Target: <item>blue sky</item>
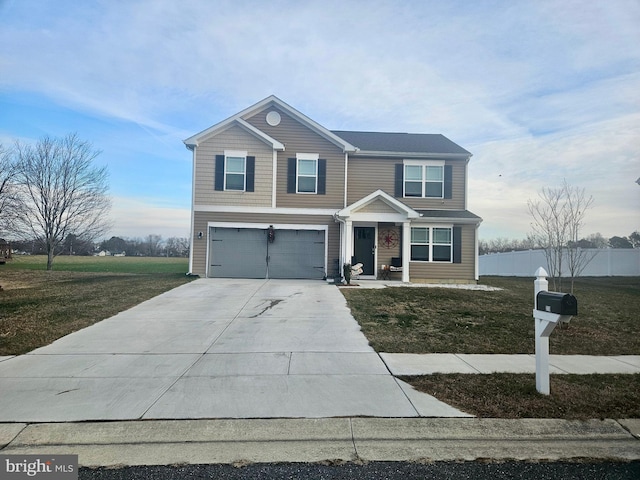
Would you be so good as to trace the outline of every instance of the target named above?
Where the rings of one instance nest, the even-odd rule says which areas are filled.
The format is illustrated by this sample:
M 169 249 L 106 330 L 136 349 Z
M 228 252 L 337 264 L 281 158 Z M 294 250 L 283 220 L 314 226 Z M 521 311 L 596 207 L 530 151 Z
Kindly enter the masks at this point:
M 584 234 L 627 235 L 640 227 L 640 128 L 640 4 L 639 0 L 432 1 L 324 0 L 320 1 L 166 0 L 0 0 L 0 143 L 36 140 L 44 135 L 61 136 L 73 131 L 102 152 L 97 161 L 109 166 L 114 236 L 140 237 L 153 233 L 165 236 L 188 236 L 191 189 L 191 157 L 182 140 L 273 94 L 330 129 L 442 133 L 474 154 L 469 169 L 469 209 L 484 218 L 480 238 L 524 238 L 531 227 L 526 205 L 543 186 L 559 186 L 564 178 L 594 197 L 594 206 L 587 214 Z

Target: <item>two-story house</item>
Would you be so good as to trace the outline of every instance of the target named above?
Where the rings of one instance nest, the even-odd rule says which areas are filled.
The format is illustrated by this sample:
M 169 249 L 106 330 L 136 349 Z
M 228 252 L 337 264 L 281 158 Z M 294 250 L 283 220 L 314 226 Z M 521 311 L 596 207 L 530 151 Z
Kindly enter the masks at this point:
M 471 153 L 439 134 L 383 133 L 329 130 L 274 96 L 269 97 L 185 140 L 186 147 L 193 152 L 193 186 L 190 273 L 208 277 L 262 278 L 325 278 L 340 274 L 344 263 L 363 263 L 363 278 L 377 278 L 388 273 L 382 266 L 395 265 L 393 276 L 405 282 L 474 282 L 478 277 L 477 230 L 482 219 L 467 210 L 467 172 Z

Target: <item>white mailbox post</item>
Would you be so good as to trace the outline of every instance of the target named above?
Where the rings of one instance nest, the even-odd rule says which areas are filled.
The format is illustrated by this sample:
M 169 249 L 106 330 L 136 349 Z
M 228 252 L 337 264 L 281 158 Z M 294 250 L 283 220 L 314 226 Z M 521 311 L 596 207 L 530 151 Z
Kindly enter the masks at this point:
M 533 314 L 535 321 L 535 348 L 536 370 L 536 390 L 545 395 L 550 395 L 549 368 L 549 336 L 558 324 L 570 322 L 573 312 L 577 313 L 577 302 L 572 295 L 548 292 L 548 282 L 546 278 L 548 274 L 541 266 L 535 273 L 534 290 L 535 290 Z M 554 305 L 543 306 L 540 302 L 540 291 L 545 296 L 553 300 Z M 572 314 L 565 314 L 570 311 Z

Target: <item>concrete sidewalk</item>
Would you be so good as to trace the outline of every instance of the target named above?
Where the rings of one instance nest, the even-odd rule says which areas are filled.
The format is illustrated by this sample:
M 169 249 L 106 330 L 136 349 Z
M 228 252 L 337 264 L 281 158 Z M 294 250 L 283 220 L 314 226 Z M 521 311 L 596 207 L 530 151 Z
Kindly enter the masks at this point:
M 535 354 L 510 355 L 496 354 L 414 354 L 380 353 L 381 357 L 391 372 L 397 376 L 423 375 L 442 373 L 488 374 L 501 372 L 510 373 L 536 373 Z M 608 356 L 562 355 L 549 355 L 549 372 L 557 374 L 635 374 L 640 373 L 640 355 Z
M 486 459 L 534 461 L 580 459 L 629 461 L 640 459 L 640 420 L 591 420 L 587 422 L 543 419 L 508 420 L 502 419 L 351 418 L 313 419 L 203 420 L 35 424 L 0 424 L 0 454 L 78 454 L 81 466 L 114 466 L 270 462 L 375 461 L 441 461 Z

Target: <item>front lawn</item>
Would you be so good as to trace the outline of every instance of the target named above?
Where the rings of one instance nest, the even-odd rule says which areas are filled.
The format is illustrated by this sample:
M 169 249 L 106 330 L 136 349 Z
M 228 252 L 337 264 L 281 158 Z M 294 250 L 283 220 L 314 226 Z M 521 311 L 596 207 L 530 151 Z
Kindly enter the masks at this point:
M 379 352 L 418 353 L 465 353 L 502 354 L 535 353 L 533 310 L 533 279 L 494 277 L 484 277 L 480 283 L 504 289 L 491 292 L 441 288 L 395 287 L 381 290 L 342 289 L 353 314 L 372 345 Z M 471 374 L 437 374 L 402 378 L 416 388 L 466 412 L 481 417 L 514 418 L 556 418 L 575 419 L 598 418 L 640 418 L 640 375 L 551 375 L 549 396 L 540 395 L 535 389 L 535 374 L 494 373 L 489 375 Z M 640 354 L 640 278 L 587 278 L 576 281 L 575 295 L 578 299 L 579 313 L 567 327 L 557 328 L 550 337 L 550 352 L 555 354 L 615 355 Z
M 439 353 L 534 354 L 533 279 L 505 277 L 483 277 L 480 283 L 504 289 L 500 291 L 480 291 L 440 288 L 397 287 L 382 289 L 342 289 L 352 313 L 376 351 L 403 353 Z M 579 306 L 578 314 L 567 327 L 556 328 L 550 338 L 550 352 L 555 354 L 615 355 L 640 354 L 640 277 L 614 277 L 610 278 L 585 278 L 576 281 L 575 293 Z
M 0 268 L 0 355 L 13 355 L 22 354 L 50 343 L 63 336 L 107 318 L 168 290 L 190 281 L 194 278 L 184 275 L 189 264 L 185 258 L 176 259 L 137 257 L 58 257 L 54 263 L 54 271 L 46 271 L 46 257 L 40 256 L 18 257 Z
M 534 374 L 497 373 L 488 375 L 482 374 L 437 374 L 425 376 L 402 378 L 417 389 L 466 412 L 479 417 L 496 418 L 552 418 L 575 419 L 606 418 L 640 418 L 640 374 L 550 375 L 551 394 L 547 396 L 540 394 L 536 391 Z

